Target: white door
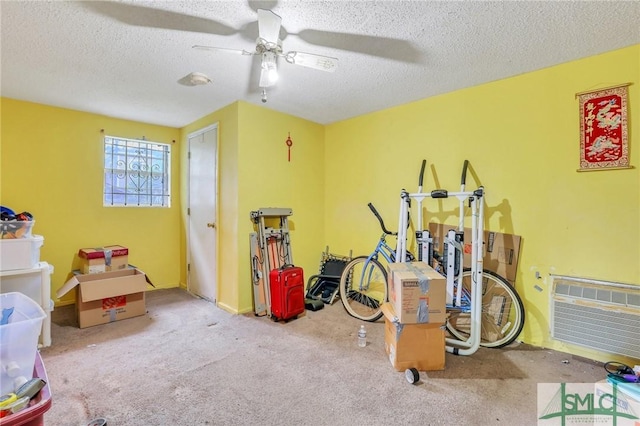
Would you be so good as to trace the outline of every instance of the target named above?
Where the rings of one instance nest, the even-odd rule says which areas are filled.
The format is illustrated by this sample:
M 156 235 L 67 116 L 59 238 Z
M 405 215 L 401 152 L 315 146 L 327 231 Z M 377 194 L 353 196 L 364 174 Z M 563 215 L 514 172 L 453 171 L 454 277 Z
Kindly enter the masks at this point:
M 216 302 L 217 280 L 217 219 L 216 215 L 217 189 L 217 124 L 200 130 L 189 135 L 189 161 L 188 260 L 188 290 L 193 293 L 212 302 Z

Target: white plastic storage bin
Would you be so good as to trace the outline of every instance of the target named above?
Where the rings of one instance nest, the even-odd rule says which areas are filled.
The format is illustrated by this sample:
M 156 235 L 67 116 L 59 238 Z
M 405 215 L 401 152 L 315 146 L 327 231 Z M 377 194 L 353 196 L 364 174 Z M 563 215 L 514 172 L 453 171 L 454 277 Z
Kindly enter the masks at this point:
M 16 239 L 27 238 L 32 236 L 32 229 L 35 223 L 35 219 L 31 221 L 2 221 L 0 224 L 0 239 Z
M 18 292 L 24 294 L 33 300 L 41 306 L 47 316 L 43 322 L 42 331 L 39 342 L 42 347 L 47 347 L 51 345 L 51 311 L 53 310 L 51 296 L 51 276 L 54 271 L 54 267 L 46 262 L 39 262 L 35 268 L 6 271 L 0 271 L 0 293 Z
M 44 236 L 35 235 L 31 237 L 15 239 L 0 239 L 0 270 L 2 271 L 34 268 L 40 260 L 40 249 L 44 243 Z
M 38 337 L 41 331 L 42 323 L 46 316 L 40 305 L 22 293 L 12 292 L 0 294 L 0 315 L 2 319 L 0 323 L 0 395 L 14 392 L 17 384 L 23 383 L 25 379 L 33 379 L 33 374 L 38 342 Z

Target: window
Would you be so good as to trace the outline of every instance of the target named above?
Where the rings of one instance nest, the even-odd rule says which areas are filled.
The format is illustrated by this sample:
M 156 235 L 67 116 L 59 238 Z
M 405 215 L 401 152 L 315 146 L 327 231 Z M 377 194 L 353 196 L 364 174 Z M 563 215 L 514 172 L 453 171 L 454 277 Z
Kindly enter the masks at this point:
M 103 206 L 148 207 L 170 207 L 170 163 L 171 145 L 148 141 L 104 136 L 104 189 Z

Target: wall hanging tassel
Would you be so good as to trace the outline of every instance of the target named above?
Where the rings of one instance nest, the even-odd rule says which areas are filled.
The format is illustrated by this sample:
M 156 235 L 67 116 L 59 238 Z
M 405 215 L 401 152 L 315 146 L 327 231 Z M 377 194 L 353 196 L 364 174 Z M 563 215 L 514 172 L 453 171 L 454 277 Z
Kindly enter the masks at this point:
M 286 142 L 285 142 L 288 148 L 288 160 L 290 163 L 291 157 L 291 148 L 293 144 L 293 142 L 291 138 L 290 137 L 290 131 L 287 139 Z

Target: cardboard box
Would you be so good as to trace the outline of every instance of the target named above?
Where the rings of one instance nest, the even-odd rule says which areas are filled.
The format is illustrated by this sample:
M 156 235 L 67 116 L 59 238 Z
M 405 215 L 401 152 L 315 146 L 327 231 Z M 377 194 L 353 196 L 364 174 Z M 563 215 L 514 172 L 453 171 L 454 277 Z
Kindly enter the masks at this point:
M 85 248 L 79 250 L 78 255 L 81 260 L 81 270 L 83 274 L 87 274 L 100 273 L 126 269 L 128 265 L 128 248 L 116 245 L 97 248 Z
M 58 299 L 70 291 L 76 289 L 76 307 L 79 327 L 84 328 L 146 314 L 145 299 L 145 292 L 148 280 L 144 272 L 133 268 L 97 274 L 78 274 L 74 276 L 61 288 L 57 291 Z
M 444 370 L 445 366 L 445 325 L 436 323 L 420 324 L 404 324 L 400 323 L 390 303 L 384 303 L 381 308 L 385 318 L 385 351 L 392 365 L 398 371 L 402 371 L 412 367 L 422 371 Z
M 444 323 L 447 317 L 446 308 L 446 279 L 432 268 L 426 262 L 407 262 L 403 263 L 389 263 L 388 274 L 389 299 L 400 322 L 404 324 L 429 323 Z
M 496 273 L 505 278 L 513 285 L 516 279 L 517 269 L 521 240 L 520 236 L 489 231 L 484 231 L 483 259 L 483 268 Z M 442 254 L 443 248 L 442 240 L 450 229 L 456 229 L 456 227 L 451 225 L 432 223 L 429 223 L 429 231 L 433 239 L 434 245 L 434 249 Z M 471 228 L 464 228 L 464 258 L 463 267 L 471 267 Z
M 511 312 L 511 297 L 503 287 L 495 286 L 482 286 L 486 290 L 482 296 L 483 313 L 482 316 L 481 339 L 488 341 L 496 341 L 504 337 L 504 330 L 506 325 L 510 320 L 508 313 Z M 471 325 L 471 318 L 470 313 L 450 313 L 449 322 L 455 329 L 467 334 L 469 334 Z

